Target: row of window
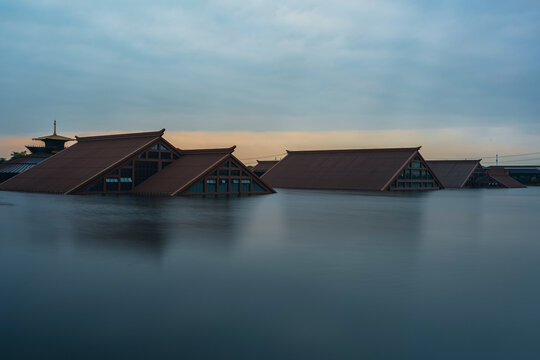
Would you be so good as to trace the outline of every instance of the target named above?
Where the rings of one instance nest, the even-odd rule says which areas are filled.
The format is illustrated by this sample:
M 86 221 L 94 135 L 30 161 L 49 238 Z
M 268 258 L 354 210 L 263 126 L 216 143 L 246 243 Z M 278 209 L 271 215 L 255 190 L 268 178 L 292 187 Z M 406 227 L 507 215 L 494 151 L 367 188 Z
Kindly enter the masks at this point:
M 139 154 L 137 158 L 139 159 L 156 160 L 165 160 L 178 159 L 178 157 L 176 154 L 172 154 L 169 152 L 165 152 L 150 151 Z
M 249 179 L 235 179 L 221 178 L 217 179 L 213 178 L 207 178 L 192 186 L 186 193 L 237 193 L 264 192 L 265 190 L 256 182 Z
M 432 180 L 433 178 L 432 174 L 427 170 L 413 169 L 404 169 L 400 174 L 398 178 L 401 179 L 425 180 Z
M 395 182 L 392 187 L 393 188 L 403 189 L 412 188 L 438 188 L 438 187 L 435 182 Z

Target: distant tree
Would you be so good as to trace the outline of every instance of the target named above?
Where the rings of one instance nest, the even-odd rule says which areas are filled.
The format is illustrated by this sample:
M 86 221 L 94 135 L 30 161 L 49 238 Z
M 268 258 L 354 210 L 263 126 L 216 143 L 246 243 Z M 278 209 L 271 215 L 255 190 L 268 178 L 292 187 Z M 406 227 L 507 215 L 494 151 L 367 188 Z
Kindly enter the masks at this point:
M 26 156 L 27 156 L 27 152 L 25 151 L 19 152 L 15 152 L 15 151 L 11 153 L 11 157 L 10 161 L 11 160 L 19 158 Z
M 0 158 L 0 163 L 2 163 L 6 161 L 6 159 L 4 158 Z
M 247 168 L 251 170 L 252 168 L 253 170 L 253 166 L 252 165 L 248 165 Z

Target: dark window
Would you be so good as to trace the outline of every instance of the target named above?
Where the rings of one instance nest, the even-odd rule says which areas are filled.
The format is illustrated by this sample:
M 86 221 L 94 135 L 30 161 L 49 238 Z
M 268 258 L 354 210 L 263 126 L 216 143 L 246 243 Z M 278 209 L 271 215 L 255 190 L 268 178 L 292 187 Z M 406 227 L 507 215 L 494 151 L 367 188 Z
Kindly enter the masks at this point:
M 233 162 L 230 162 L 230 167 L 237 168 L 239 167 Z
M 228 176 L 228 170 L 224 169 L 226 170 L 221 169 L 223 170 L 219 170 L 219 175 L 222 176 Z
M 161 159 L 171 159 L 171 154 L 168 152 L 162 152 L 161 155 Z
M 420 179 L 420 170 L 418 170 L 414 169 L 416 170 L 412 170 L 412 179 Z
M 128 162 L 124 164 L 124 166 L 129 167 L 133 166 L 133 161 L 128 161 Z
M 231 192 L 239 192 L 239 188 L 240 180 L 236 179 L 232 179 L 231 182 Z
M 125 178 L 121 178 L 120 181 L 120 190 L 123 191 L 128 191 L 132 190 L 132 179 L 131 177 L 127 177 Z
M 231 176 L 240 176 L 240 170 L 231 170 Z
M 414 161 L 411 163 L 411 167 L 414 168 L 421 168 L 421 163 L 417 161 Z
M 265 191 L 258 183 L 254 181 L 252 187 L 253 188 L 252 191 L 255 192 L 263 192 Z
M 157 144 L 153 146 L 152 145 L 151 150 L 158 150 L 158 145 Z
M 405 171 L 402 171 L 399 176 L 399 179 L 405 179 Z
M 418 182 L 413 182 L 412 185 L 413 188 L 418 188 L 420 187 L 420 183 Z
M 203 181 L 200 181 L 200 182 L 193 186 L 188 190 L 188 193 L 203 193 L 204 191 L 204 185 Z
M 123 168 L 122 170 L 121 168 L 121 177 L 125 178 L 130 177 L 131 179 L 132 174 L 132 170 L 131 168 L 127 169 Z
M 431 174 L 431 173 L 428 172 L 427 175 L 427 179 L 429 180 L 433 179 L 433 178 Z
M 219 192 L 228 192 L 228 179 L 220 179 L 219 182 Z
M 175 160 L 179 158 L 176 154 L 173 154 L 173 159 Z
M 160 144 L 160 149 L 163 151 L 168 151 L 168 150 L 165 146 L 161 145 Z
M 106 183 L 106 188 L 107 192 L 114 192 L 118 191 L 119 186 L 118 185 L 118 178 L 107 178 L 105 179 Z
M 405 187 L 405 183 L 401 182 L 398 183 L 398 188 L 404 188 Z
M 159 159 L 159 153 L 157 152 L 152 151 L 148 152 L 148 159 Z
M 135 187 L 141 183 L 148 178 L 158 172 L 158 163 L 156 162 L 139 161 L 135 161 Z
M 410 179 L 410 171 L 411 170 L 407 169 L 405 171 L 405 177 L 406 179 Z
M 118 175 L 118 169 L 115 170 L 110 173 L 110 175 L 115 176 L 113 175 Z
M 103 184 L 103 179 L 100 179 L 98 180 L 89 186 L 83 191 L 87 192 L 103 192 L 104 187 Z
M 146 153 L 142 153 L 138 155 L 138 158 L 141 159 L 146 159 Z
M 241 179 L 242 188 L 242 192 L 250 192 L 250 188 L 251 180 L 247 179 L 243 179 L 242 181 Z
M 206 192 L 211 193 L 217 192 L 216 191 L 216 184 L 217 180 L 215 179 L 207 179 L 206 182 Z
M 246 177 L 250 177 L 249 176 L 247 173 L 243 172 L 242 171 L 242 176 Z
M 208 176 L 217 176 L 217 171 L 213 171 L 215 172 L 213 172 Z
M 229 166 L 229 162 L 225 162 L 219 167 L 224 168 L 228 168 Z

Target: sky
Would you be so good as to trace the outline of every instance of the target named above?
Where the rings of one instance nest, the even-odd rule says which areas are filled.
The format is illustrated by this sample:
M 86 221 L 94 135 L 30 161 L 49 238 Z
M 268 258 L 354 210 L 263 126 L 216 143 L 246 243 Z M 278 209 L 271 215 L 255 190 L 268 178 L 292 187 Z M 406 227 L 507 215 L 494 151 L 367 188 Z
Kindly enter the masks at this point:
M 209 1 L 119 0 L 113 1 L 3 0 L 0 4 L 0 156 L 7 157 L 12 150 L 23 150 L 28 138 L 49 134 L 55 118 L 63 135 L 159 130 L 165 127 L 170 135 L 183 141 L 178 147 L 217 146 L 229 138 L 246 157 L 281 153 L 285 148 L 362 147 L 422 145 L 430 155 L 440 157 L 490 156 L 497 152 L 516 153 L 540 151 L 540 28 L 540 1 L 493 1 L 361 0 L 308 1 L 222 0 Z

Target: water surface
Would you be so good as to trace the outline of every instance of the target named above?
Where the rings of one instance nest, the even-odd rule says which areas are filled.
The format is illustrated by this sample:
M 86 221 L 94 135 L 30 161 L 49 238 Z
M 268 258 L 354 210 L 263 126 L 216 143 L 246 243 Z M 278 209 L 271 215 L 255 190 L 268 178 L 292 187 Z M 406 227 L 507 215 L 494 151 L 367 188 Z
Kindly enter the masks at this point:
M 451 190 L 408 194 L 283 190 L 274 195 L 214 199 L 192 198 L 154 198 L 119 196 L 65 196 L 0 192 L 0 359 L 94 359 L 99 358 L 184 359 L 534 359 L 540 356 L 538 337 L 540 333 L 540 238 L 538 234 L 540 218 L 540 188 L 519 189 Z

